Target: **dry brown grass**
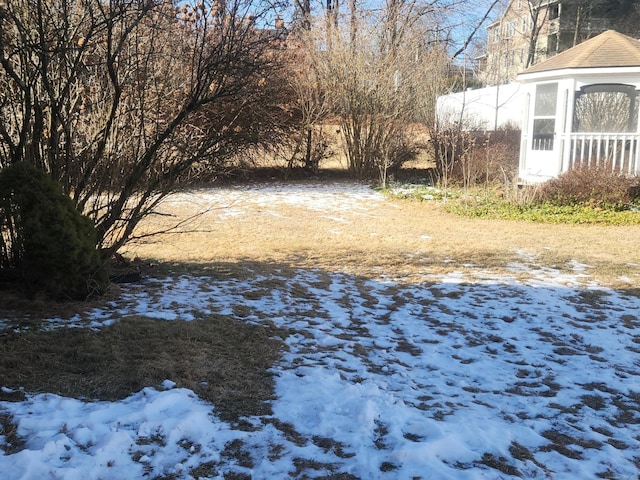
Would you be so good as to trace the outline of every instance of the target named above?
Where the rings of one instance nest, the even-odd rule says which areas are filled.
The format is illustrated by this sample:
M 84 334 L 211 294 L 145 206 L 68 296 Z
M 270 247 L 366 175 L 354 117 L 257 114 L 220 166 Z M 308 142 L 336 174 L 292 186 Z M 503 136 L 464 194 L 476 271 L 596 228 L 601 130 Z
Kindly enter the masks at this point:
M 272 328 L 250 326 L 225 317 L 210 316 L 189 322 L 169 322 L 140 317 L 129 318 L 99 331 L 84 329 L 58 329 L 51 331 L 28 330 L 20 333 L 6 332 L 0 337 L 0 385 L 12 388 L 22 387 L 30 393 L 47 392 L 78 398 L 110 400 L 122 399 L 147 386 L 158 386 L 165 378 L 176 382 L 177 386 L 191 389 L 201 398 L 212 402 L 223 419 L 235 420 L 242 415 L 261 415 L 269 413 L 269 406 L 265 402 L 273 395 L 273 380 L 267 372 L 279 355 L 280 343 L 272 338 L 283 334 Z
M 640 236 L 640 226 L 559 225 L 465 218 L 444 212 L 437 203 L 402 200 L 388 200 L 380 207 L 363 212 L 353 211 L 339 212 L 344 222 L 336 222 L 331 216 L 311 210 L 304 205 L 278 205 L 254 208 L 251 214 L 221 218 L 217 209 L 199 218 L 194 226 L 203 231 L 159 236 L 149 242 L 129 245 L 126 254 L 163 262 L 250 265 L 254 268 L 269 268 L 270 264 L 286 264 L 300 268 L 316 267 L 331 271 L 344 271 L 364 275 L 386 274 L 409 277 L 462 269 L 472 272 L 482 268 L 502 273 L 511 262 L 524 262 L 522 252 L 532 255 L 537 265 L 558 268 L 570 268 L 573 260 L 593 267 L 588 271 L 599 280 L 617 286 L 632 286 L 621 277 L 626 276 L 637 282 L 640 263 L 640 251 L 637 247 L 637 240 Z M 192 214 L 193 210 L 184 207 L 173 209 L 174 218 L 160 217 L 147 224 L 147 228 L 157 228 Z

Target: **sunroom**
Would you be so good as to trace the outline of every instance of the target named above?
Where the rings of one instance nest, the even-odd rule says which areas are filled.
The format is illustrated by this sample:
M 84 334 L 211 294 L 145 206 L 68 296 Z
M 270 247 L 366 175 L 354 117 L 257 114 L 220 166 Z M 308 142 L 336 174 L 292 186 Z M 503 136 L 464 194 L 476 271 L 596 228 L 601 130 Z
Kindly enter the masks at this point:
M 573 168 L 586 167 L 610 168 L 615 172 L 631 175 L 640 175 L 640 126 L 639 122 L 640 62 L 640 41 L 610 30 L 532 67 L 517 75 L 526 92 L 525 109 L 522 127 L 519 172 L 520 181 L 524 183 L 541 183 Z

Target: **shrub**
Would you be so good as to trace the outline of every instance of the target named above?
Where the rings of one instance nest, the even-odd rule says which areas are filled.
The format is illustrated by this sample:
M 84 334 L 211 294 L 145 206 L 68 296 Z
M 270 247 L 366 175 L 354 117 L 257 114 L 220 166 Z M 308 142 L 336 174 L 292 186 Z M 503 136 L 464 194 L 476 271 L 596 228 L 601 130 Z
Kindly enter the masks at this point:
M 549 181 L 542 185 L 539 194 L 539 202 L 560 206 L 583 205 L 598 208 L 617 210 L 623 210 L 640 200 L 640 177 L 630 177 L 614 172 L 607 164 L 599 167 L 582 167 L 571 170 Z
M 504 128 L 490 133 L 487 145 L 484 151 L 487 176 L 486 180 L 491 183 L 501 183 L 506 181 L 510 182 L 518 176 L 521 130 L 517 128 L 508 128 Z
M 440 131 L 433 134 L 431 140 L 434 150 L 434 156 L 437 174 L 441 182 L 451 182 L 463 185 L 467 187 L 482 183 L 500 184 L 511 181 L 517 175 L 519 152 L 520 130 L 508 128 L 492 132 L 476 131 L 462 131 L 454 129 Z
M 28 296 L 40 291 L 55 299 L 67 298 L 82 299 L 104 290 L 109 282 L 106 267 L 96 247 L 97 239 L 93 222 L 78 212 L 72 201 L 49 175 L 21 161 L 0 171 L 0 244 L 1 266 L 15 268 L 21 279 Z

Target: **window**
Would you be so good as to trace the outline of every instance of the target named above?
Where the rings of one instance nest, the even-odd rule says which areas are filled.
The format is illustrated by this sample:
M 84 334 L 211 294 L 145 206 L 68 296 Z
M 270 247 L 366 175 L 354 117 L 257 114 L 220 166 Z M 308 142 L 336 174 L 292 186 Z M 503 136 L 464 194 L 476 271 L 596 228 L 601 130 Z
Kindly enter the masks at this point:
M 534 119 L 533 130 L 533 150 L 553 150 L 554 142 L 555 119 Z
M 527 15 L 523 15 L 521 18 L 521 29 L 522 33 L 526 33 L 529 22 L 527 17 L 528 17 Z
M 560 12 L 559 5 L 560 4 L 553 4 L 549 6 L 549 12 L 548 16 L 549 20 L 553 20 L 559 17 Z
M 495 28 L 494 26 L 493 31 L 493 42 L 496 43 L 500 41 L 500 32 L 499 28 Z
M 532 150 L 553 150 L 554 146 L 556 109 L 558 86 L 557 82 L 548 84 L 540 84 L 536 86 L 534 109 L 532 145 Z
M 558 49 L 558 35 L 556 34 L 552 34 L 547 37 L 547 54 L 550 55 L 557 53 Z
M 511 21 L 507 22 L 504 27 L 504 34 L 505 38 L 511 38 L 515 34 L 516 30 L 517 23 L 515 19 Z
M 638 122 L 638 93 L 633 85 L 609 84 L 587 85 L 575 94 L 573 132 L 604 133 L 624 133 L 636 131 Z
M 536 117 L 543 116 L 555 116 L 556 111 L 557 93 L 557 83 L 551 83 L 549 84 L 540 84 L 536 86 L 536 95 L 534 109 L 534 114 Z
M 503 65 L 505 69 L 509 69 L 508 68 L 510 64 L 509 52 L 507 51 L 508 52 L 504 52 L 503 59 Z

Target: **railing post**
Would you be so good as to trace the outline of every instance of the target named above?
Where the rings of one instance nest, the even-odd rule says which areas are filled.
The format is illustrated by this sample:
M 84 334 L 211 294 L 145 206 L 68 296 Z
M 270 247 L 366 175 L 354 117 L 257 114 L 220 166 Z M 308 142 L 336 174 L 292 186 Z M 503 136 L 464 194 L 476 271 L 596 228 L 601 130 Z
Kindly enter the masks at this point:
M 613 154 L 611 162 L 612 163 L 611 167 L 613 172 L 614 172 L 615 174 L 618 157 L 618 145 L 619 139 L 617 135 L 613 137 Z

